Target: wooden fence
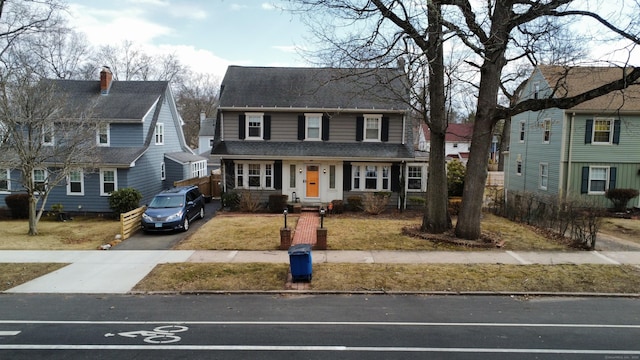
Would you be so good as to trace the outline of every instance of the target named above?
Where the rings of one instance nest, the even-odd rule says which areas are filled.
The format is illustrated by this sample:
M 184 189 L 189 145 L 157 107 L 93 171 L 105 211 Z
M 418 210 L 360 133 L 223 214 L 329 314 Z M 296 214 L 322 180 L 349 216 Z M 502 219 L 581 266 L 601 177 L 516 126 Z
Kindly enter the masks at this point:
M 122 240 L 129 238 L 133 234 L 140 229 L 141 225 L 141 217 L 147 207 L 143 206 L 128 212 L 120 215 L 121 231 Z
M 217 174 L 208 176 L 188 179 L 174 182 L 173 186 L 185 186 L 196 185 L 199 189 L 202 194 L 207 198 L 220 198 L 221 194 L 221 175 Z

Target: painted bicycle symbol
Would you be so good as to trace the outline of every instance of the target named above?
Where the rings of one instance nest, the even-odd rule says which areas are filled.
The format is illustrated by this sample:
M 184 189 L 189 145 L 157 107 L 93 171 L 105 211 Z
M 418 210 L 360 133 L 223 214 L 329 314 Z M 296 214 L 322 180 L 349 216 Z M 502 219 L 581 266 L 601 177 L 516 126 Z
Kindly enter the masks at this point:
M 127 332 L 121 332 L 117 334 L 121 336 L 135 338 L 139 336 L 143 337 L 145 342 L 153 344 L 172 343 L 180 341 L 181 337 L 174 334 L 189 330 L 188 327 L 177 325 L 167 325 L 156 327 L 151 331 L 147 330 L 143 330 Z M 115 334 L 106 334 L 105 337 L 115 336 Z

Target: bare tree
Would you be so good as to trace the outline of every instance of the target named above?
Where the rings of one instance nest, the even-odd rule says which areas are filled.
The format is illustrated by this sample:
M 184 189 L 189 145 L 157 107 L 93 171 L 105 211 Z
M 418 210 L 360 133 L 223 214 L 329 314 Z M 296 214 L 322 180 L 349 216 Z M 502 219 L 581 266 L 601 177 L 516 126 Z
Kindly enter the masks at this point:
M 219 80 L 211 74 L 190 73 L 182 82 L 173 86 L 177 89 L 176 100 L 177 106 L 184 121 L 183 130 L 188 144 L 193 148 L 198 147 L 198 136 L 200 129 L 200 114 L 203 113 L 209 117 L 213 117 L 217 114 L 214 113 L 218 98 Z
M 53 188 L 66 180 L 67 176 L 81 168 L 94 168 L 97 124 L 91 126 L 83 119 L 91 115 L 87 112 L 82 113 L 69 107 L 70 102 L 57 89 L 54 82 L 45 80 L 35 81 L 29 76 L 13 76 L 5 74 L 0 80 L 0 116 L 3 121 L 5 140 L 0 145 L 0 151 L 3 155 L 0 167 L 12 169 L 19 169 L 21 173 L 20 184 L 29 196 L 29 235 L 38 235 L 37 225 L 44 211 L 48 196 Z
M 547 56 L 554 53 L 570 53 L 571 43 L 577 39 L 584 45 L 595 36 L 622 39 L 633 45 L 638 43 L 638 23 L 632 18 L 625 22 L 620 13 L 614 14 L 608 19 L 589 9 L 589 2 L 577 2 L 574 9 L 572 0 L 539 0 L 535 1 L 493 0 L 479 4 L 466 0 L 448 0 L 421 2 L 394 0 L 374 0 L 363 2 L 352 0 L 304 0 L 301 10 L 312 20 L 308 22 L 320 41 L 330 46 L 316 54 L 322 57 L 327 55 L 347 59 L 350 64 L 378 62 L 383 63 L 403 54 L 401 39 L 407 39 L 421 50 L 431 69 L 430 75 L 438 74 L 436 61 L 429 53 L 429 39 L 460 42 L 472 52 L 465 70 L 474 74 L 469 83 L 475 90 L 476 105 L 473 138 L 466 176 L 462 207 L 456 227 L 456 236 L 467 239 L 480 238 L 480 217 L 484 187 L 487 175 L 488 155 L 496 122 L 522 112 L 539 110 L 551 107 L 568 108 L 615 90 L 624 88 L 637 81 L 640 76 L 640 68 L 622 72 L 619 80 L 569 98 L 532 99 L 509 105 L 509 93 L 501 91 L 508 89 L 503 73 L 509 69 L 508 65 L 527 61 L 532 68 L 542 59 L 550 61 L 569 61 L 574 59 Z M 582 35 L 571 29 L 571 37 L 555 37 L 550 35 L 568 34 L 572 19 L 589 19 L 603 31 Z M 439 4 L 441 8 L 440 27 L 432 27 L 429 16 Z M 637 2 L 624 2 L 629 8 L 623 13 L 635 15 L 640 6 Z M 440 104 L 429 103 L 430 123 L 434 122 L 433 109 Z M 423 220 L 423 229 L 426 221 L 436 221 L 428 212 Z M 438 85 L 429 86 L 429 91 L 441 91 Z M 500 95 L 505 98 L 504 104 L 499 102 Z M 441 212 L 447 212 L 446 207 L 439 207 Z M 430 161 L 440 161 L 430 155 Z M 427 203 L 433 200 L 430 192 Z M 509 88 L 516 90 L 519 83 Z M 430 173 L 430 183 L 433 179 L 434 173 Z M 347 25 L 355 30 L 349 31 Z

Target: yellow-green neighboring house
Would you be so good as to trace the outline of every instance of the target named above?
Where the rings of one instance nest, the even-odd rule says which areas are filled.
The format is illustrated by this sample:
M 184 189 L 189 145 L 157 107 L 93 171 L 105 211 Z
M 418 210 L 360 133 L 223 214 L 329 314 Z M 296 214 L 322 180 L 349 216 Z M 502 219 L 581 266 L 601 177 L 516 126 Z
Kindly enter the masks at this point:
M 613 92 L 585 102 L 569 109 L 552 108 L 540 111 L 528 111 L 512 117 L 509 149 L 505 154 L 505 190 L 508 197 L 510 192 L 529 192 L 541 195 L 587 199 L 605 207 L 612 207 L 612 203 L 604 196 L 606 189 L 623 188 L 640 189 L 640 84 L 634 84 L 625 89 Z M 523 91 L 521 99 L 544 98 L 561 98 L 575 95 L 621 78 L 624 69 L 619 67 L 586 67 L 540 66 L 534 70 Z M 636 196 L 627 206 L 640 208 L 640 200 Z

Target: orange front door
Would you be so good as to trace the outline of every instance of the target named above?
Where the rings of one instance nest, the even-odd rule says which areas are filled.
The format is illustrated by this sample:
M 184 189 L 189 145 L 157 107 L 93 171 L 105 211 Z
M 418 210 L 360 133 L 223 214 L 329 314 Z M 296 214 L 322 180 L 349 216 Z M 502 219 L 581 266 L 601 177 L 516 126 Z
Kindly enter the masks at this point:
M 319 197 L 319 167 L 314 165 L 308 165 L 306 168 L 306 197 Z

